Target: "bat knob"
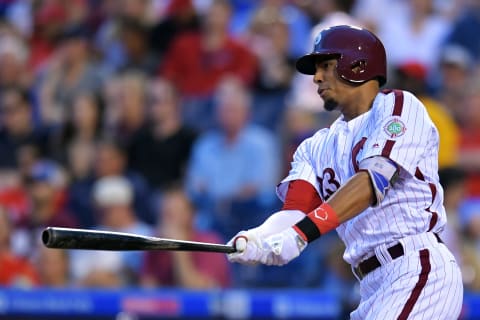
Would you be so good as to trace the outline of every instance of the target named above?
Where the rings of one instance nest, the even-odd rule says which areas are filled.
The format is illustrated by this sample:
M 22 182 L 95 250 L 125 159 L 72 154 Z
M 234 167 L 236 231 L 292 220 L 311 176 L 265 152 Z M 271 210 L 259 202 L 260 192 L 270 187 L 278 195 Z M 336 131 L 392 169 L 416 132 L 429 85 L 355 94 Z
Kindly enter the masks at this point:
M 237 252 L 242 252 L 246 250 L 248 240 L 246 236 L 240 235 L 234 239 L 234 247 Z

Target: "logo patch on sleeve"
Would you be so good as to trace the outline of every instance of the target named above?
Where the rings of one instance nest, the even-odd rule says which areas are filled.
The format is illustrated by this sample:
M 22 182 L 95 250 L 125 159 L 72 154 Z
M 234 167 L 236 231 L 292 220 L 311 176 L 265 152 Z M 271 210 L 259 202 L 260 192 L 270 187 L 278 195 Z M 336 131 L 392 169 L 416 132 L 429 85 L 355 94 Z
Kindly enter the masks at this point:
M 397 138 L 401 136 L 405 133 L 406 129 L 406 127 L 399 117 L 393 117 L 388 120 L 387 121 L 383 128 L 388 137 L 392 139 L 393 138 Z

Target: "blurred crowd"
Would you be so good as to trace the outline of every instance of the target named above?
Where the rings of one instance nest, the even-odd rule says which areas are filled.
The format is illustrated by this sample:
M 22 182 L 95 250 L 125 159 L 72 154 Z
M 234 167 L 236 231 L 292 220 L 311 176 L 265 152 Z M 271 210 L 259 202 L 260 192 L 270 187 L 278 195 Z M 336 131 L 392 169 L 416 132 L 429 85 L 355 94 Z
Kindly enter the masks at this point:
M 386 86 L 412 91 L 423 101 L 440 134 L 440 177 L 444 190 L 449 224 L 442 235 L 461 263 L 466 289 L 480 291 L 480 32 L 480 0 L 27 0 L 0 0 L 0 284 L 5 286 L 104 287 L 159 287 L 214 288 L 237 287 L 315 287 L 353 295 L 351 288 L 355 282 L 347 265 L 341 261 L 343 247 L 334 233 L 324 238 L 286 267 L 245 267 L 229 264 L 223 255 L 213 253 L 66 251 L 43 248 L 39 235 L 45 226 L 92 228 L 180 239 L 224 243 L 241 229 L 253 227 L 282 206 L 275 194 L 275 186 L 288 171 L 292 153 L 302 140 L 333 121 L 339 114 L 325 111 L 311 78 L 295 72 L 295 59 L 312 49 L 313 35 L 320 29 L 335 24 L 352 24 L 372 29 L 385 44 L 389 63 L 389 80 Z

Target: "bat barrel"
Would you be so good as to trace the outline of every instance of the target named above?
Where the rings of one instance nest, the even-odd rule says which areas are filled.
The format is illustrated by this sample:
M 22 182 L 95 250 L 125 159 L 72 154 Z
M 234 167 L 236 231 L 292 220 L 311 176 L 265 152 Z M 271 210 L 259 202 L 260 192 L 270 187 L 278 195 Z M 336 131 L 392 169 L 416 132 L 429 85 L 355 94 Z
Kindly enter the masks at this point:
M 78 241 L 79 236 L 81 236 L 83 241 L 88 237 L 83 236 L 83 229 L 81 233 L 80 230 L 64 228 L 48 227 L 43 230 L 41 237 L 44 245 L 49 248 L 63 248 L 67 249 L 69 248 L 73 248 Z
M 146 237 L 139 235 L 121 233 L 105 231 L 92 230 L 68 228 L 48 227 L 42 232 L 42 241 L 46 247 L 50 248 L 71 249 L 102 250 L 141 250 L 150 249 L 154 244 L 151 240 Z
M 95 237 L 95 234 L 87 230 L 74 229 L 64 228 L 48 227 L 43 230 L 41 237 L 44 245 L 49 248 L 62 248 L 66 249 L 75 248 L 79 248 L 86 245 L 94 240 L 91 236 Z

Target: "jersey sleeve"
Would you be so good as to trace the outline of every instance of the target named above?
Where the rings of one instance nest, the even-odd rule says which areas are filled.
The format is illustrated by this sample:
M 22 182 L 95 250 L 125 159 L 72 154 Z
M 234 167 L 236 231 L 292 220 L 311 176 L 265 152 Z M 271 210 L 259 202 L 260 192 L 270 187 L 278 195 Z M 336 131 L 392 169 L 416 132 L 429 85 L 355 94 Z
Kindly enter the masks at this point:
M 289 182 L 296 180 L 304 180 L 314 187 L 317 193 L 320 194 L 319 184 L 314 167 L 314 162 L 311 157 L 313 145 L 316 139 L 320 139 L 324 132 L 320 131 L 313 136 L 307 139 L 302 142 L 294 153 L 293 158 L 288 176 L 283 179 L 277 186 L 276 192 L 281 201 L 284 202 L 288 189 Z
M 390 94 L 386 95 L 383 101 L 383 106 L 379 105 L 373 122 L 374 128 L 371 132 L 357 159 L 359 163 L 364 159 L 374 156 L 382 156 L 390 159 L 413 176 L 419 163 L 425 156 L 426 152 L 429 152 L 436 144 L 438 149 L 438 134 L 435 127 L 429 117 L 423 104 L 409 92 L 398 90 L 393 90 Z

